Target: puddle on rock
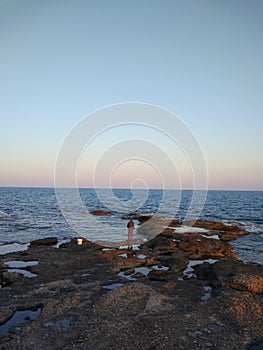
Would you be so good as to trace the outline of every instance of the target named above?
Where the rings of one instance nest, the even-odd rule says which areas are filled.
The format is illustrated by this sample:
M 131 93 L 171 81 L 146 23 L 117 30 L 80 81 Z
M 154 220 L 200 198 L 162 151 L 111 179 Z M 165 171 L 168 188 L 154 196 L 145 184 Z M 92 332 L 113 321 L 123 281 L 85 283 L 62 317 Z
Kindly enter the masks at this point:
M 0 246 L 0 255 L 3 255 L 14 252 L 24 251 L 28 249 L 29 245 L 28 243 L 26 244 L 15 243 L 12 243 L 8 244 L 4 244 Z
M 131 275 L 125 275 L 124 271 L 122 271 L 118 273 L 119 278 L 120 277 L 123 277 L 131 281 L 137 281 L 137 279 L 132 277 Z
M 85 272 L 81 274 L 81 277 L 85 277 L 90 276 L 90 273 L 89 272 Z
M 115 284 L 105 285 L 101 286 L 105 289 L 112 290 L 120 287 L 124 284 L 122 283 L 113 283 Z
M 69 239 L 64 239 L 59 241 L 54 245 L 52 246 L 55 248 L 60 248 L 60 245 L 67 243 L 70 243 L 71 240 Z
M 1 325 L 0 326 L 0 335 L 2 335 L 6 333 L 10 330 L 10 328 L 16 325 L 17 325 L 29 322 L 35 319 L 41 314 L 42 309 L 43 308 L 39 307 L 36 309 L 31 309 L 19 311 L 16 311 L 10 319 L 5 323 Z
M 214 239 L 219 240 L 220 239 L 218 235 L 206 235 L 204 234 L 200 236 L 202 236 L 202 237 L 210 239 Z
M 193 266 L 200 265 L 206 262 L 210 264 L 213 264 L 217 262 L 218 260 L 211 259 L 208 259 L 204 260 L 190 260 L 188 264 L 186 269 L 183 272 L 183 276 L 188 279 L 193 277 L 196 278 L 196 275 L 192 272 L 194 271 Z
M 14 261 L 9 261 L 4 264 L 6 265 L 10 268 L 25 268 L 25 267 L 38 265 L 39 262 L 37 261 L 23 261 L 18 260 Z
M 131 277 L 137 273 L 142 273 L 146 278 L 152 270 L 161 270 L 165 271 L 169 270 L 169 267 L 164 267 L 166 266 L 159 267 L 156 265 L 155 265 L 151 267 L 139 267 L 135 268 L 133 273 L 129 275 L 125 275 L 125 274 L 123 271 L 118 274 L 119 277 L 123 277 L 130 280 L 131 281 L 137 281 L 137 279 L 133 277 Z
M 194 232 L 199 233 L 205 233 L 209 232 L 209 230 L 202 228 L 187 226 L 183 226 L 179 227 L 173 227 L 175 228 L 175 232 L 180 233 Z
M 210 299 L 211 295 L 212 288 L 209 286 L 204 286 L 203 289 L 204 287 L 204 292 L 205 292 L 203 296 L 202 295 L 201 300 L 205 301 L 209 299 Z
M 16 273 L 21 274 L 25 277 L 30 278 L 34 278 L 38 276 L 37 274 L 32 273 L 29 271 L 21 269 L 8 269 L 6 270 L 10 273 Z
M 56 321 L 55 324 L 57 326 L 66 329 L 64 330 L 68 330 L 70 326 L 70 320 L 67 318 L 63 318 L 63 319 Z
M 31 278 L 37 277 L 38 275 L 31 272 L 25 269 L 21 269 L 31 266 L 34 266 L 38 264 L 40 262 L 36 261 L 22 261 L 18 260 L 16 261 L 9 261 L 4 264 L 10 268 L 6 270 L 10 273 L 18 273 L 23 275 L 24 277 Z
M 146 255 L 142 254 L 138 255 L 137 254 L 137 258 L 141 259 L 145 259 L 148 257 Z
M 128 256 L 125 252 L 124 254 L 117 255 L 120 257 L 128 258 Z

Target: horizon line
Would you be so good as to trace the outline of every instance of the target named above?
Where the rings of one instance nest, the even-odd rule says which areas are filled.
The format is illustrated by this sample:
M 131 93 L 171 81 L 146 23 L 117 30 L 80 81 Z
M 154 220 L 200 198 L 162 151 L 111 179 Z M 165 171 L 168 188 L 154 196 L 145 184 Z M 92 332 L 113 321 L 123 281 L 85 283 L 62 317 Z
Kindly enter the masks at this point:
M 175 188 L 164 188 L 154 187 L 145 189 L 139 188 L 133 188 L 131 189 L 127 187 L 65 187 L 45 186 L 37 186 L 15 185 L 11 186 L 7 185 L 0 185 L 0 188 L 36 188 L 57 189 L 108 189 L 139 190 L 149 190 L 178 191 L 223 191 L 244 192 L 263 192 L 263 189 L 191 189 L 185 188 L 181 189 Z

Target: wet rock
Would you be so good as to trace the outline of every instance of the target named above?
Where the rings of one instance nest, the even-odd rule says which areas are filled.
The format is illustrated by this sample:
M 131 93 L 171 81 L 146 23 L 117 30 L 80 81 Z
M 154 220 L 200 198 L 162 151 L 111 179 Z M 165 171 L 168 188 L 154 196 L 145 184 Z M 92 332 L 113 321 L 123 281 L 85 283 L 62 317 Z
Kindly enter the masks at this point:
M 109 250 L 101 251 L 100 253 L 107 261 L 111 262 L 116 266 L 124 270 L 125 269 L 133 268 L 143 266 L 141 265 L 149 264 L 153 262 L 153 258 L 149 257 L 143 258 L 143 259 L 138 257 L 134 252 L 128 249 L 116 249 L 114 250 Z
M 242 291 L 246 291 L 254 293 L 261 293 L 263 289 L 263 277 L 258 276 L 253 274 L 238 274 L 231 279 L 230 283 L 230 287 L 234 289 Z
M 243 235 L 247 235 L 250 233 L 244 229 L 241 229 L 242 224 L 240 223 L 226 223 L 217 221 L 203 220 L 197 220 L 196 222 L 192 223 L 194 227 L 203 228 L 212 232 L 207 233 L 207 235 L 212 234 L 217 234 L 222 241 L 226 242 L 234 240 L 238 237 Z M 190 222 L 189 225 L 191 224 Z
M 112 215 L 112 211 L 95 210 L 94 210 L 89 213 L 96 216 L 101 216 Z
M 241 224 L 231 223 L 226 223 L 218 221 L 204 220 L 198 220 L 194 222 L 193 227 L 197 227 L 202 228 L 209 230 L 226 231 L 238 231 L 240 228 Z
M 218 233 L 220 240 L 225 241 L 225 242 L 237 239 L 240 236 L 247 235 L 251 234 L 247 231 L 242 229 L 238 229 L 234 231 L 230 231 L 222 232 L 222 231 Z
M 32 246 L 39 245 L 53 245 L 57 243 L 58 242 L 57 237 L 46 237 L 48 238 L 38 239 L 30 242 L 31 247 Z

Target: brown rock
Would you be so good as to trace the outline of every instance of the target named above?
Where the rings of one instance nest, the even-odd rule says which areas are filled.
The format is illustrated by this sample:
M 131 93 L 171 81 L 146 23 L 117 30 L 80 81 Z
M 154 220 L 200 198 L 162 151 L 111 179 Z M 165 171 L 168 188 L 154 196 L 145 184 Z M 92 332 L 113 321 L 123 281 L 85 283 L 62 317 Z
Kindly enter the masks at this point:
M 225 242 L 234 240 L 239 236 L 248 235 L 249 233 L 248 231 L 240 229 L 238 229 L 234 231 L 227 231 L 216 233 L 219 235 L 220 239 L 220 240 L 225 241 Z
M 225 257 L 226 258 L 232 258 L 237 259 L 236 255 L 232 247 L 228 243 L 222 242 L 216 239 L 208 238 L 196 234 L 195 236 L 189 234 L 190 238 L 186 241 L 178 244 L 178 248 L 186 252 L 192 252 L 196 254 L 202 254 L 203 258 L 209 257 L 212 258 L 216 258 L 216 259 Z
M 179 221 L 174 219 L 172 219 L 169 224 L 168 226 L 171 227 L 175 227 L 179 226 Z
M 232 224 L 223 223 L 225 222 L 206 220 L 196 220 L 198 221 L 194 222 L 193 227 L 194 227 L 202 228 L 210 230 L 227 231 L 240 231 L 240 228 L 241 224 L 231 223 Z M 241 231 L 245 231 L 245 232 L 247 231 L 243 230 Z
M 92 211 L 89 213 L 96 216 L 99 216 L 112 215 L 112 211 L 111 211 L 96 210 Z
M 224 296 L 229 298 L 228 305 L 229 306 L 225 305 L 225 313 L 232 318 L 242 327 L 255 330 L 259 333 L 262 331 L 262 321 L 263 313 L 262 302 L 259 300 L 255 300 L 254 296 L 250 293 L 239 293 L 232 296 L 231 294 Z
M 239 274 L 233 277 L 230 283 L 231 288 L 242 291 L 246 291 L 254 293 L 261 293 L 263 289 L 263 277 L 258 276 L 253 274 L 249 274 L 245 273 L 247 274 Z

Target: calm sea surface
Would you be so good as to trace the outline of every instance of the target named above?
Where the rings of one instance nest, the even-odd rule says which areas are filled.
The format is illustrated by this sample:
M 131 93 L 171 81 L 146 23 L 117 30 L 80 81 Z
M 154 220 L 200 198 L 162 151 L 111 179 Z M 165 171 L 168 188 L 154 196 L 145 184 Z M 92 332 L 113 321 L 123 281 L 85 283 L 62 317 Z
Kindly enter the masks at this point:
M 121 219 L 122 215 L 130 212 L 147 213 L 153 213 L 171 218 L 184 219 L 189 210 L 193 195 L 193 191 L 151 190 L 147 192 L 142 190 L 114 189 L 113 191 L 105 189 L 80 189 L 80 197 L 85 208 L 89 211 L 97 209 L 112 211 L 114 213 L 109 216 L 95 217 L 84 212 L 75 214 L 74 205 L 71 201 L 70 190 L 65 190 L 65 200 L 68 204 L 68 213 L 71 218 L 76 217 L 80 231 L 76 230 L 74 225 L 70 225 L 61 212 L 54 189 L 48 188 L 6 188 L 0 188 L 0 246 L 11 242 L 22 243 L 27 243 L 35 239 L 51 236 L 57 236 L 60 241 L 80 235 L 92 240 L 106 240 L 121 241 L 127 238 L 126 221 Z M 263 192 L 251 191 L 208 191 L 205 203 L 197 201 L 191 210 L 201 215 L 198 216 L 202 219 L 242 222 L 251 234 L 247 236 L 241 237 L 231 243 L 241 260 L 256 262 L 263 264 Z M 67 209 L 63 212 L 67 217 Z

